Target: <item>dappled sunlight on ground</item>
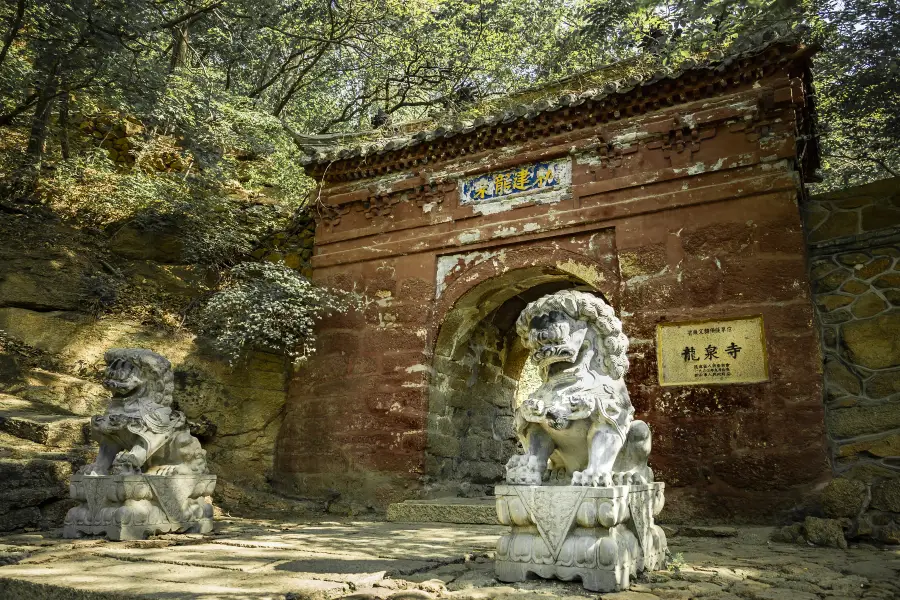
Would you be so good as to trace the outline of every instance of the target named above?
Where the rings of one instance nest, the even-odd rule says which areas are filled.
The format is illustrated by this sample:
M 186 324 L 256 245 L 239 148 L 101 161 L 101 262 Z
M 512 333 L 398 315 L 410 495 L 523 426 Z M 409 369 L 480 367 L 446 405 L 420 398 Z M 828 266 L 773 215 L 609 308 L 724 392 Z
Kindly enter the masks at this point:
M 583 590 L 578 582 L 531 580 L 518 584 L 503 584 L 493 577 L 493 549 L 502 526 L 344 522 L 297 523 L 230 519 L 219 521 L 213 534 L 161 535 L 145 541 L 113 542 L 98 539 L 64 540 L 55 533 L 14 534 L 0 539 L 0 598 L 51 598 L 55 600 L 100 598 L 289 599 L 327 600 L 351 596 L 355 599 L 427 600 L 435 596 L 464 600 L 486 600 L 490 598 L 524 598 L 599 597 Z M 634 600 L 706 598 L 724 600 L 828 600 L 867 598 L 899 599 L 900 549 L 859 546 L 847 551 L 768 542 L 768 528 L 739 528 L 729 537 L 670 537 L 672 559 L 668 570 L 645 574 L 628 592 L 601 595 L 605 599 Z

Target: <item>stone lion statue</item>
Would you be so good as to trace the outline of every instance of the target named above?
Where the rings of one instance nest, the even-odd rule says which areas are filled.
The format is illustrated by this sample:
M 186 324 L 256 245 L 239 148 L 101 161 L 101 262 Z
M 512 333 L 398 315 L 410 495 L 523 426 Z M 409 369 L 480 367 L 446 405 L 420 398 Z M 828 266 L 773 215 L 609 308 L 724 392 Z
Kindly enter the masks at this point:
M 526 306 L 517 321 L 517 331 L 539 369 L 542 385 L 516 409 L 516 429 L 526 454 L 513 456 L 506 465 L 508 484 L 539 485 L 544 481 L 557 485 L 602 486 L 648 483 L 653 482 L 653 474 L 647 463 L 651 445 L 651 433 L 646 423 L 633 419 L 634 410 L 623 378 L 629 366 L 626 354 L 628 341 L 612 308 L 599 297 L 581 291 L 565 290 L 541 298 Z
M 106 368 L 104 386 L 113 393 L 105 415 L 91 417 L 92 436 L 100 443 L 98 458 L 78 471 L 88 475 L 131 474 L 143 473 L 152 475 L 197 474 L 207 472 L 205 453 L 197 439 L 189 433 L 184 414 L 172 408 L 174 381 L 170 362 L 162 356 L 146 349 L 111 349 L 105 353 Z

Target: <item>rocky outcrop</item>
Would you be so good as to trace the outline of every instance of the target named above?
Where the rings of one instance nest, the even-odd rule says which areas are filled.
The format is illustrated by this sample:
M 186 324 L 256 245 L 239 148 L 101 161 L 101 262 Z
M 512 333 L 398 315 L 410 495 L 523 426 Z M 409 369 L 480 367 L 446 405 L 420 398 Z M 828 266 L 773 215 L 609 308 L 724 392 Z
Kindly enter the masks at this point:
M 0 247 L 0 306 L 24 308 L 39 311 L 59 310 L 64 311 L 77 310 L 82 306 L 84 299 L 84 276 L 89 267 L 85 260 L 61 249 L 41 249 L 29 255 L 23 255 L 11 249 Z
M 83 443 L 61 448 L 42 444 L 5 432 L 5 420 L 0 426 L 0 479 L 3 483 L 0 493 L 0 532 L 25 528 L 54 528 L 61 525 L 66 512 L 72 505 L 69 496 L 68 480 L 73 470 L 86 463 L 92 451 L 91 447 Z M 0 420 L 6 412 L 0 408 Z
M 0 394 L 0 430 L 19 438 L 32 441 L 45 446 L 65 448 L 87 444 L 86 429 L 89 419 L 61 411 L 55 407 L 5 394 Z
M 281 356 L 263 353 L 252 356 L 247 363 L 232 370 L 185 329 L 167 325 L 159 313 L 164 310 L 176 311 L 179 325 L 188 304 L 195 303 L 208 292 L 209 272 L 201 266 L 186 264 L 177 229 L 154 231 L 123 227 L 117 232 L 95 232 L 92 237 L 56 221 L 0 216 L 0 359 L 0 414 L 0 459 L 9 461 L 9 476 L 19 482 L 17 495 L 0 488 L 0 524 L 0 530 L 61 525 L 70 503 L 65 482 L 68 474 L 84 464 L 83 455 L 89 450 L 80 427 L 87 416 L 104 412 L 109 395 L 100 384 L 105 349 L 112 347 L 148 348 L 170 358 L 173 365 L 176 403 L 206 450 L 210 471 L 219 476 L 214 502 L 231 513 L 286 511 L 303 512 L 309 505 L 277 496 L 269 485 L 273 453 L 284 410 L 286 366 Z M 268 260 L 296 259 L 297 268 L 309 268 L 307 248 L 312 246 L 311 221 L 298 223 L 297 230 L 272 237 L 260 252 Z M 19 473 L 29 461 L 40 461 L 42 479 Z

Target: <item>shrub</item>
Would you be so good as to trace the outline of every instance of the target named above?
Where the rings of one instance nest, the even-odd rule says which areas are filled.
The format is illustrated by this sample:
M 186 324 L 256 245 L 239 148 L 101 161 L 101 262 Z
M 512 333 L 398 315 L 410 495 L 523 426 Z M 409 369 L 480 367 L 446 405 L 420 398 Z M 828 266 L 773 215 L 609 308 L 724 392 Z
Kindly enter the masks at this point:
M 356 308 L 359 302 L 354 295 L 314 285 L 294 270 L 280 264 L 243 262 L 231 269 L 223 289 L 212 296 L 201 312 L 199 322 L 201 332 L 212 338 L 214 347 L 233 364 L 243 358 L 252 349 L 280 352 L 295 361 L 302 361 L 315 351 L 314 327 L 322 318 Z

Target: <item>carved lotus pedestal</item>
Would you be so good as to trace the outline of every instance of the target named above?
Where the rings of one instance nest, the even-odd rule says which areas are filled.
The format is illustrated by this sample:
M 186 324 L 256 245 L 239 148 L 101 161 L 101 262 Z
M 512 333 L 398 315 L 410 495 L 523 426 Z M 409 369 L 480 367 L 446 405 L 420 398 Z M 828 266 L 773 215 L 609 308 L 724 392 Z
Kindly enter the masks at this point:
M 178 532 L 208 533 L 212 530 L 213 507 L 205 498 L 213 493 L 217 476 L 209 474 L 175 475 L 138 475 L 73 475 L 70 484 L 70 497 L 82 503 L 69 510 L 66 516 L 63 534 L 67 539 L 88 535 L 103 535 L 112 540 L 125 540 L 142 539 L 155 533 Z
M 495 491 L 498 517 L 501 524 L 511 525 L 511 531 L 500 538 L 496 555 L 496 575 L 502 582 L 523 582 L 530 572 L 544 578 L 574 579 L 579 576 L 586 590 L 601 592 L 627 590 L 631 578 L 645 570 L 655 570 L 663 567 L 667 545 L 664 531 L 653 523 L 664 503 L 664 483 L 599 488 L 567 486 L 496 486 Z

